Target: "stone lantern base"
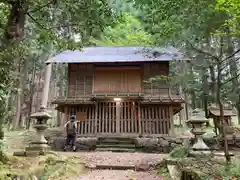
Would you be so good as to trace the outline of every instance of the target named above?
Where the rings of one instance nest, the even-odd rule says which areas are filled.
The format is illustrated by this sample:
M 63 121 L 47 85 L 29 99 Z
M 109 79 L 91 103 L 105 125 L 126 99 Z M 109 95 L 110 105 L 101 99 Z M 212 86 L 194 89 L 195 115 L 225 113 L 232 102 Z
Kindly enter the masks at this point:
M 50 148 L 47 143 L 46 138 L 45 140 L 44 133 L 45 129 L 47 129 L 47 125 L 43 124 L 37 124 L 33 127 L 36 129 L 36 136 L 34 140 L 34 141 L 31 142 L 28 147 L 25 148 L 26 153 L 27 152 L 32 151 L 37 151 L 36 153 L 38 152 L 39 155 L 44 154 L 50 150 Z
M 212 153 L 209 148 L 204 142 L 202 138 L 198 138 L 197 141 L 192 147 L 189 153 L 190 156 L 195 157 L 207 157 L 211 155 Z
M 46 123 L 49 118 L 51 118 L 51 114 L 50 116 L 44 109 L 41 109 L 39 112 L 35 113 L 30 117 L 35 118 L 37 119 L 36 123 L 34 126 L 35 130 L 36 128 L 36 133 L 35 137 L 33 137 L 34 140 L 30 143 L 28 147 L 26 147 L 24 152 L 15 152 L 14 155 L 19 156 L 34 156 L 43 155 L 50 151 L 50 146 L 48 146 L 47 142 L 44 136 L 44 132 L 47 128 L 47 124 Z

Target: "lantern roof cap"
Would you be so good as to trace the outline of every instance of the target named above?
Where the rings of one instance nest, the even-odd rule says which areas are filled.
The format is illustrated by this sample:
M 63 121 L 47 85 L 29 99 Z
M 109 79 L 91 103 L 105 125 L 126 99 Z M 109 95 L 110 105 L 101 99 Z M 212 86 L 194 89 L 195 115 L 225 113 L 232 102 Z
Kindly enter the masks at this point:
M 196 122 L 201 123 L 202 121 L 202 123 L 210 121 L 208 119 L 203 116 L 200 112 L 202 110 L 198 109 L 194 109 L 192 112 L 193 114 L 189 119 L 187 122 L 191 123 L 192 122 Z

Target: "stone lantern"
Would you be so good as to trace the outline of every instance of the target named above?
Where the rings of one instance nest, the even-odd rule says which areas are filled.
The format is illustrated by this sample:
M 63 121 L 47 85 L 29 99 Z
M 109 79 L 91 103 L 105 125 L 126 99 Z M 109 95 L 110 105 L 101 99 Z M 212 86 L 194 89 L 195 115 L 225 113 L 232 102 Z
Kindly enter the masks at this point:
M 29 154 L 31 152 L 34 154 L 38 155 L 39 154 L 44 154 L 50 150 L 50 148 L 47 143 L 47 141 L 44 136 L 44 131 L 48 128 L 47 124 L 47 120 L 51 118 L 51 115 L 46 112 L 46 109 L 43 107 L 41 107 L 39 112 L 37 112 L 32 115 L 31 114 L 31 118 L 35 118 L 37 120 L 35 125 L 34 126 L 35 130 L 36 128 L 36 134 L 34 139 L 35 140 L 31 142 L 28 147 L 25 148 L 27 154 Z
M 209 148 L 204 142 L 202 136 L 205 132 L 203 128 L 203 124 L 209 121 L 208 119 L 207 119 L 203 116 L 201 116 L 199 110 L 194 110 L 192 116 L 187 122 L 191 128 L 191 133 L 195 136 L 196 140 L 196 142 L 192 147 L 192 149 L 189 154 L 192 156 L 199 156 L 203 155 L 203 156 L 211 154 L 211 152 Z
M 41 101 L 41 105 L 39 111 L 31 115 L 31 119 L 32 118 L 36 119 L 36 123 L 34 126 L 34 127 L 36 130 L 36 134 L 34 139 L 35 140 L 31 142 L 28 147 L 25 148 L 26 154 L 27 155 L 39 155 L 44 154 L 50 150 L 50 149 L 44 136 L 44 132 L 47 128 L 47 122 L 51 117 L 51 116 L 47 111 L 47 105 L 48 99 L 49 89 L 51 74 L 52 63 L 51 61 L 46 63 L 46 68 L 44 82 L 44 87 Z

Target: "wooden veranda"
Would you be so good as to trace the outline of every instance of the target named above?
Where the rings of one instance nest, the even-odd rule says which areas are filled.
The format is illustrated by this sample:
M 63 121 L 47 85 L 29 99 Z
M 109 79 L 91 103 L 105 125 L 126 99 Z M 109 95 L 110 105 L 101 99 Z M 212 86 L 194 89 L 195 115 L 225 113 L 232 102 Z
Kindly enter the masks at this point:
M 107 101 L 95 101 L 95 102 L 87 104 L 69 106 L 64 108 L 68 119 L 70 115 L 76 115 L 77 122 L 78 126 L 77 131 L 80 136 L 105 136 L 109 134 L 113 135 L 140 136 L 138 135 L 147 136 L 155 136 L 168 135 L 172 125 L 172 118 L 175 110 L 177 111 L 174 106 L 169 106 L 158 104 L 145 104 L 141 101 L 125 101 L 121 102 Z

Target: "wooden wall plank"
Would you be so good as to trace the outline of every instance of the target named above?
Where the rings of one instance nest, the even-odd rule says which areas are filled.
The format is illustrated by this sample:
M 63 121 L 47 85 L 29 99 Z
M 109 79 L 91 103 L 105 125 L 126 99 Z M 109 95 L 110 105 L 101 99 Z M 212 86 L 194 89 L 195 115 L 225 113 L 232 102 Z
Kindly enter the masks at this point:
M 68 81 L 68 95 L 69 97 L 82 96 L 92 94 L 93 80 L 93 64 L 69 64 Z
M 94 78 L 94 92 L 141 92 L 141 73 L 140 69 L 138 70 L 126 70 L 120 69 L 119 71 L 113 70 L 105 69 L 105 71 L 96 69 Z

